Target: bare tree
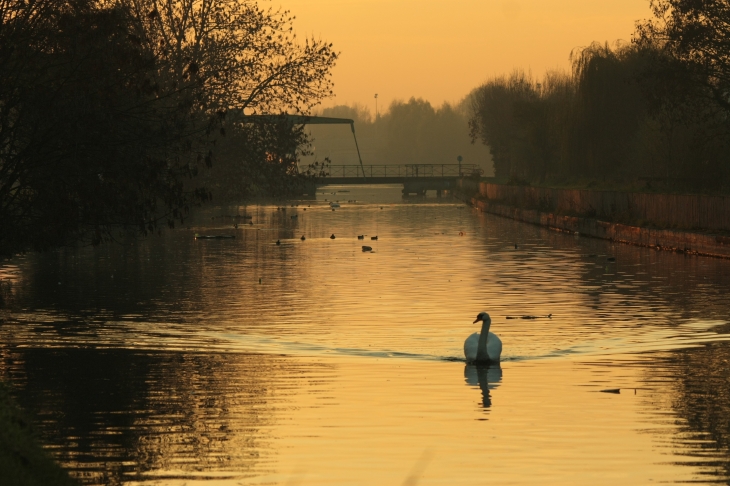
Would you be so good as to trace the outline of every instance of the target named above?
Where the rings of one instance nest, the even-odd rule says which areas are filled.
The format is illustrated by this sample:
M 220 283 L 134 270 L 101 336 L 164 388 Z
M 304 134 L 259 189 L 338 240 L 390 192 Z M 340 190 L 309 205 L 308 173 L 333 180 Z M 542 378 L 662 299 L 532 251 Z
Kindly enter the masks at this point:
M 158 52 L 158 57 L 168 61 L 169 73 L 180 86 L 190 83 L 201 83 L 205 94 L 204 107 L 216 110 L 238 109 L 247 113 L 306 112 L 326 97 L 332 95 L 331 70 L 338 57 L 331 44 L 312 38 L 300 43 L 293 31 L 293 17 L 287 12 L 261 8 L 255 1 L 247 0 L 117 0 L 130 6 L 145 27 L 143 33 Z

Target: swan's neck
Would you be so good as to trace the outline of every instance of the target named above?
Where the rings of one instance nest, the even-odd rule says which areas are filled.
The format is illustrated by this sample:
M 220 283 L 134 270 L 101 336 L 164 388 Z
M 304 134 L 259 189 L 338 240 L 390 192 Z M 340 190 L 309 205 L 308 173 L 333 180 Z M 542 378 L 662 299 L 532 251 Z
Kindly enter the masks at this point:
M 483 322 L 481 331 L 479 337 L 477 352 L 476 361 L 488 361 L 489 357 L 487 351 L 487 345 L 488 337 L 490 326 L 490 321 L 488 320 Z

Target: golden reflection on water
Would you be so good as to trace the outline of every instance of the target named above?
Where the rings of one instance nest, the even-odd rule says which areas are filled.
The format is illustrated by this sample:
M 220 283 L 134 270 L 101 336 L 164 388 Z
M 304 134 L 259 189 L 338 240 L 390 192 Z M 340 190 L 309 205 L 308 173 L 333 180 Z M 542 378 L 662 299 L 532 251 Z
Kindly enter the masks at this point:
M 196 215 L 190 227 L 142 241 L 23 257 L 0 270 L 0 287 L 6 308 L 0 328 L 0 378 L 15 385 L 19 402 L 37 416 L 39 427 L 53 454 L 87 484 L 483 484 L 578 484 L 730 481 L 730 398 L 726 291 L 730 285 L 730 262 L 672 254 L 570 236 L 475 212 L 452 200 L 397 203 L 401 197 L 372 188 L 353 188 L 342 194 L 335 188 L 317 199 L 277 208 L 273 205 L 216 208 Z M 475 368 L 461 363 L 463 339 L 474 330 L 474 315 L 487 309 L 505 346 L 501 368 Z M 235 240 L 193 240 L 192 234 L 236 234 Z M 342 207 L 333 212 L 324 199 L 340 199 Z M 552 319 L 506 319 L 519 315 L 548 316 Z
M 482 484 L 485 479 L 500 484 L 639 484 L 696 481 L 716 469 L 708 457 L 687 467 L 677 467 L 678 463 L 691 462 L 676 451 L 673 439 L 682 429 L 682 421 L 655 408 L 671 391 L 671 382 L 655 382 L 649 386 L 641 379 L 647 364 L 641 359 L 625 362 L 588 363 L 565 360 L 550 360 L 538 363 L 505 363 L 501 386 L 492 390 L 492 406 L 485 410 L 479 385 L 464 385 L 464 364 L 357 358 L 331 358 L 320 360 L 296 359 L 298 367 L 327 364 L 337 370 L 322 384 L 290 394 L 274 419 L 250 429 L 251 403 L 231 407 L 226 453 L 239 449 L 260 432 L 269 437 L 271 462 L 258 460 L 246 476 L 237 462 L 235 468 L 222 468 L 213 484 L 260 484 L 401 484 L 418 469 L 418 484 Z M 145 479 L 165 477 L 165 484 L 190 484 L 198 476 L 175 464 L 153 470 Z M 602 393 L 607 387 L 620 388 L 621 393 Z M 216 475 L 201 473 L 209 482 Z

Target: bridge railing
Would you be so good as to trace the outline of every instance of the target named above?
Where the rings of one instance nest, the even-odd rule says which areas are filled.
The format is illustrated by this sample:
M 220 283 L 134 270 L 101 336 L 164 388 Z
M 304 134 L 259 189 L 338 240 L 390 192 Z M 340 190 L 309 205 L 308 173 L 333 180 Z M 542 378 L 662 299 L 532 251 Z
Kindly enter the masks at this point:
M 476 171 L 481 173 L 481 169 L 475 164 L 406 164 L 402 165 L 366 165 L 362 167 L 359 165 L 330 165 L 327 177 L 338 178 L 355 178 L 359 177 L 372 178 L 376 177 L 380 178 L 397 177 L 451 177 L 470 176 Z

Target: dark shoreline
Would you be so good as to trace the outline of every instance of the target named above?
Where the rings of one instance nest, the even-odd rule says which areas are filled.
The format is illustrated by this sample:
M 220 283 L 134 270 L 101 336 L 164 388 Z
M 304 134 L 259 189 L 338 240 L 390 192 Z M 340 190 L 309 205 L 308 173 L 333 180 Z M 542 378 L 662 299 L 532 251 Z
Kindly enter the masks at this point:
M 0 382 L 0 476 L 2 484 L 22 486 L 70 486 L 79 485 L 53 459 L 41 446 L 39 437 L 35 432 L 29 420 L 10 396 L 9 385 Z
M 462 192 L 462 197 L 480 211 L 549 228 L 558 231 L 655 249 L 718 258 L 730 259 L 730 236 L 676 229 L 662 229 L 600 220 L 595 217 L 562 215 L 549 211 L 517 207 L 500 201 L 494 201 L 481 197 L 471 197 L 483 191 Z M 466 184 L 460 184 L 463 188 L 470 186 Z

